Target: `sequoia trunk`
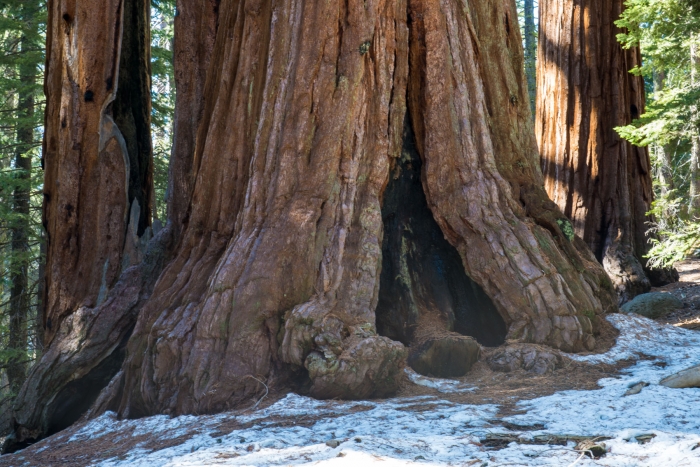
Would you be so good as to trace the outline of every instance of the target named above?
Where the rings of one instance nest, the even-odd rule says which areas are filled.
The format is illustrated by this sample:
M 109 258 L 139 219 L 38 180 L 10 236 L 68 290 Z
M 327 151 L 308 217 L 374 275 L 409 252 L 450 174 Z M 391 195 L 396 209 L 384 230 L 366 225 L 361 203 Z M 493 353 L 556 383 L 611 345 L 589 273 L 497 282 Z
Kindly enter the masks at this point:
M 135 323 L 133 307 L 142 292 L 137 279 L 143 271 L 127 269 L 141 261 L 150 232 L 151 167 L 150 126 L 149 27 L 150 4 L 145 0 L 110 0 L 96 7 L 93 1 L 49 1 L 45 90 L 47 98 L 43 162 L 45 170 L 43 223 L 46 230 L 46 264 L 42 289 L 44 353 L 32 369 L 15 402 L 14 415 L 18 431 L 6 443 L 10 451 L 42 435 L 59 430 L 76 420 L 89 406 L 120 365 L 126 340 Z M 132 281 L 119 283 L 118 278 L 125 269 Z
M 168 187 L 168 221 L 179 234 L 187 220 L 187 216 L 191 194 L 197 168 L 193 166 L 193 157 L 198 127 L 207 97 L 204 92 L 204 87 L 216 33 L 220 0 L 206 0 L 199 2 L 188 0 L 177 0 L 177 13 L 174 19 L 174 60 L 176 91 L 176 103 L 173 130 L 175 135 L 170 160 Z
M 305 389 L 316 397 L 360 398 L 390 394 L 397 386 L 413 335 L 380 336 L 375 329 L 407 329 L 403 320 L 414 319 L 422 331 L 425 317 L 441 332 L 470 334 L 490 345 L 507 339 L 543 343 L 571 351 L 592 349 L 597 316 L 616 307 L 611 285 L 602 269 L 544 191 L 523 70 L 523 53 L 514 2 L 441 0 L 333 0 L 329 2 L 222 0 L 215 20 L 205 14 L 176 23 L 182 42 L 175 59 L 198 64 L 190 55 L 207 49 L 189 27 L 217 30 L 203 92 L 194 81 L 177 115 L 176 154 L 194 157 L 172 165 L 192 169 L 171 183 L 171 220 L 182 230 L 172 260 L 163 268 L 152 293 L 141 293 L 138 303 L 125 304 L 128 270 L 96 313 L 138 313 L 137 324 L 128 342 L 126 360 L 90 411 L 117 410 L 123 416 L 212 412 L 239 405 L 265 390 Z M 16 410 L 19 431 L 39 437 L 49 415 L 30 411 L 26 395 L 24 411 Z M 179 14 L 213 6 L 215 2 L 182 2 Z M 397 301 L 381 300 L 383 283 L 397 290 Z M 401 273 L 399 278 L 384 275 L 383 261 Z M 187 126 L 188 116 L 199 124 L 195 140 Z M 485 308 L 475 311 L 469 297 L 476 297 Z M 103 353 L 88 360 L 107 365 Z M 202 77 L 202 68 L 186 75 Z
M 145 0 L 111 0 L 97 9 L 92 2 L 55 0 L 49 3 L 49 25 L 47 51 L 46 93 L 47 98 L 45 146 L 44 221 L 47 232 L 47 253 L 45 319 L 45 345 L 50 344 L 64 319 L 81 307 L 94 307 L 104 301 L 107 292 L 115 283 L 123 267 L 138 262 L 132 238 L 127 238 L 130 213 L 136 222 L 130 230 L 142 236 L 150 221 L 150 99 L 143 99 L 150 93 L 148 27 L 149 9 Z M 116 91 L 123 86 L 125 90 L 123 94 Z
M 109 401 L 98 397 L 101 389 L 121 389 L 120 367 L 125 357 L 125 345 L 134 327 L 139 312 L 150 295 L 164 265 L 172 256 L 187 215 L 188 185 L 193 169 L 194 132 L 185 122 L 196 128 L 203 104 L 203 89 L 209 57 L 206 53 L 215 35 L 218 12 L 218 2 L 180 2 L 175 22 L 178 32 L 175 43 L 178 60 L 175 80 L 179 95 L 176 105 L 175 142 L 170 171 L 170 207 L 167 225 L 149 241 L 150 229 L 139 230 L 149 222 L 149 215 L 143 218 L 140 203 L 147 207 L 150 199 L 150 150 L 148 116 L 150 105 L 148 65 L 148 1 L 114 1 L 109 8 L 97 9 L 90 2 L 74 3 L 78 14 L 59 1 L 50 4 L 48 67 L 47 80 L 46 187 L 74 197 L 102 196 L 101 211 L 85 211 L 86 222 L 95 223 L 110 202 L 121 210 L 103 236 L 92 235 L 80 241 L 73 239 L 70 244 L 91 248 L 98 246 L 120 260 L 118 278 L 113 279 L 113 285 L 100 288 L 95 301 L 88 293 L 77 309 L 66 309 L 59 325 L 47 326 L 47 332 L 53 329 L 52 338 L 40 360 L 33 368 L 14 405 L 15 433 L 7 440 L 4 450 L 11 451 L 70 425 L 93 404 L 95 411 L 110 409 Z M 67 66 L 83 64 L 87 82 L 104 82 L 121 101 L 119 113 L 108 103 L 86 109 L 88 117 L 104 119 L 100 146 L 74 145 L 83 159 L 76 161 L 66 157 L 71 151 L 57 148 L 57 134 L 65 136 L 62 118 L 58 129 L 57 115 L 69 115 L 73 105 L 80 104 L 83 94 L 74 82 L 76 74 Z M 80 195 L 81 184 L 56 181 L 54 173 L 61 167 L 79 167 L 83 173 L 93 165 L 97 154 L 112 166 L 105 170 L 101 178 L 121 177 L 120 190 L 108 191 L 110 184 L 90 185 L 88 194 Z M 75 281 L 75 276 L 62 277 L 59 273 L 76 264 L 74 258 L 55 255 L 48 257 L 47 283 L 60 281 L 66 287 L 78 287 L 65 281 Z M 62 51 L 64 33 L 83 48 L 82 60 L 68 59 L 68 51 Z M 61 223 L 47 225 L 49 239 L 64 235 Z M 45 217 L 50 220 L 54 205 L 50 191 L 45 198 Z M 90 64 L 89 57 L 97 57 L 113 64 L 105 69 Z M 73 131 L 80 137 L 87 118 L 73 117 L 78 124 Z M 115 85 L 116 76 L 111 74 L 118 66 L 129 73 Z M 113 147 L 117 143 L 117 154 L 105 153 L 102 147 Z M 137 171 L 124 170 L 135 157 Z M 94 40 L 92 34 L 111 45 L 111 49 Z M 49 301 L 57 295 L 59 288 L 47 292 Z M 108 243 L 115 236 L 120 236 L 121 244 Z M 129 209 L 128 192 L 134 196 Z M 81 20 L 74 25 L 71 19 L 76 16 Z M 123 137 L 131 134 L 130 145 Z M 61 96 L 70 90 L 70 99 Z M 127 35 L 119 29 L 131 29 Z M 112 55 L 102 57 L 107 49 Z
M 650 289 L 650 280 L 656 285 L 673 280 L 673 271 L 645 271 L 643 258 L 649 247 L 646 231 L 647 216 L 653 196 L 649 156 L 646 148 L 632 146 L 615 132 L 614 127 L 625 125 L 639 117 L 644 105 L 644 85 L 641 77 L 632 76 L 628 71 L 640 62 L 639 49 L 624 50 L 615 38 L 620 31 L 614 24 L 623 9 L 623 0 L 585 0 L 582 4 L 571 0 L 544 0 L 540 7 L 536 132 L 540 149 L 546 189 L 553 200 L 573 222 L 576 233 L 588 244 L 611 278 L 622 302 Z
M 187 225 L 176 259 L 167 266 L 131 337 L 119 410 L 125 416 L 222 410 L 264 390 L 258 379 L 273 387 L 283 387 L 296 378 L 310 378 L 310 393 L 319 397 L 363 397 L 385 394 L 395 389 L 405 353 L 403 346 L 375 333 L 382 249 L 382 201 L 392 167 L 399 163 L 407 134 L 413 133 L 423 164 L 421 177 L 427 205 L 466 273 L 488 296 L 507 329 L 507 338 L 546 343 L 572 351 L 593 346 L 591 317 L 615 306 L 603 272 L 581 243 L 561 231 L 564 216 L 547 198 L 542 185 L 523 72 L 522 49 L 514 3 L 476 2 L 468 6 L 453 0 L 438 2 L 301 2 L 292 0 L 276 3 L 224 0 L 205 94 L 207 100 L 196 146 L 195 164 L 198 168 Z M 418 300 L 419 315 L 438 300 Z M 407 107 L 412 132 L 403 131 Z

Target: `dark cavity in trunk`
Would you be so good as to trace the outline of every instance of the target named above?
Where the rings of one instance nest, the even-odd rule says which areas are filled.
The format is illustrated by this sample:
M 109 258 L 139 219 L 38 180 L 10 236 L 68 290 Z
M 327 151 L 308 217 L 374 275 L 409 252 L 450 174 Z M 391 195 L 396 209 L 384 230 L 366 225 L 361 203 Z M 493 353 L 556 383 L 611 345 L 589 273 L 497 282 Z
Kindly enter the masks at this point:
M 473 337 L 484 346 L 499 346 L 505 341 L 506 325 L 488 295 L 466 274 L 458 251 L 445 239 L 428 206 L 421 179 L 422 162 L 418 153 L 412 127 L 407 116 L 404 126 L 403 146 L 400 158 L 396 160 L 382 202 L 382 214 L 384 229 L 379 297 L 376 313 L 378 333 L 409 346 L 415 341 L 418 326 L 428 326 Z
M 97 366 L 84 376 L 67 384 L 57 395 L 49 410 L 50 415 L 47 430 L 47 436 L 57 433 L 69 427 L 80 419 L 83 414 L 88 411 L 98 397 L 101 391 L 117 373 L 121 367 L 126 355 L 126 345 L 131 334 L 130 331 L 122 340 L 117 348 Z

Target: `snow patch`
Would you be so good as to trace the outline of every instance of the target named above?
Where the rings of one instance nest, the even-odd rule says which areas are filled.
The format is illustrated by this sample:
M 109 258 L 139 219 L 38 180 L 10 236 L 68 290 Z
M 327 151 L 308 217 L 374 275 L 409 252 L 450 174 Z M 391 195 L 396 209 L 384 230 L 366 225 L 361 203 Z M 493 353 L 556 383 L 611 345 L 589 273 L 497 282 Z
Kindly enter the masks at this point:
M 408 367 L 404 370 L 410 380 L 415 384 L 435 389 L 439 392 L 444 393 L 469 392 L 478 389 L 475 387 L 467 385 L 457 380 L 427 377 L 419 374 L 410 368 Z
M 325 466 L 441 466 L 445 465 L 488 466 L 512 465 L 519 466 L 700 466 L 700 389 L 670 389 L 658 385 L 660 379 L 700 362 L 700 333 L 663 325 L 639 316 L 616 314 L 607 319 L 621 331 L 617 344 L 606 354 L 569 357 L 589 363 L 611 363 L 643 354 L 653 359 L 639 361 L 617 377 L 600 380 L 600 389 L 589 391 L 565 391 L 517 404 L 523 413 L 505 418 L 509 426 L 545 428 L 519 431 L 504 428 L 497 420 L 499 406 L 458 404 L 433 396 L 424 396 L 353 402 L 322 401 L 291 394 L 268 407 L 246 414 L 221 414 L 212 416 L 152 417 L 136 420 L 118 420 L 111 412 L 90 422 L 72 436 L 68 442 L 81 443 L 110 434 L 118 440 L 145 434 L 153 435 L 124 456 L 105 460 L 94 465 L 106 467 L 240 466 L 312 465 Z M 546 434 L 609 437 L 605 442 L 609 452 L 596 461 L 579 455 L 571 441 L 567 446 L 512 443 L 498 450 L 488 449 L 479 442 L 485 435 L 501 433 L 528 440 Z M 410 381 L 448 394 L 476 390 L 458 381 L 424 377 L 408 371 Z M 637 394 L 624 396 L 628 387 L 640 381 L 651 383 Z M 174 446 L 159 448 L 151 443 L 181 438 Z

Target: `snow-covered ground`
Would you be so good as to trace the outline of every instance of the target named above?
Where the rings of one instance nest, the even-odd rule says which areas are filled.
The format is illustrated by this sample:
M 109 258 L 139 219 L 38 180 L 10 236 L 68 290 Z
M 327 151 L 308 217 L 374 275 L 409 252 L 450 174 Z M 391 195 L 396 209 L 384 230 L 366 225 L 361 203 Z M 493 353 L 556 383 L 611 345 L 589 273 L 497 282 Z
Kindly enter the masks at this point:
M 118 421 L 111 412 L 91 422 L 72 435 L 68 443 L 87 444 L 111 432 L 114 445 L 144 434 L 150 434 L 148 444 L 138 445 L 127 454 L 91 465 L 110 466 L 269 466 L 304 465 L 327 466 L 436 466 L 440 465 L 469 466 L 700 466 L 700 389 L 670 389 L 657 385 L 662 378 L 690 366 L 700 363 L 700 333 L 665 325 L 634 315 L 615 314 L 607 318 L 622 332 L 615 347 L 603 355 L 570 356 L 579 361 L 611 363 L 643 353 L 656 359 L 640 361 L 617 377 L 600 380 L 601 389 L 590 391 L 567 391 L 518 403 L 522 413 L 497 419 L 498 405 L 469 405 L 450 402 L 438 396 L 425 396 L 375 401 L 342 402 L 320 401 L 292 394 L 270 406 L 244 415 L 184 416 L 171 419 L 164 415 L 137 420 Z M 610 437 L 604 441 L 609 452 L 598 460 L 582 457 L 571 441 L 567 446 L 526 444 L 527 440 L 549 434 Z M 411 378 L 415 383 L 437 388 L 442 394 L 479 390 L 456 381 L 426 378 L 413 374 Z M 488 435 L 507 434 L 522 440 L 498 449 L 487 449 L 480 441 Z M 637 394 L 624 396 L 629 387 L 639 382 L 650 383 Z M 171 447 L 156 447 L 153 442 L 178 439 Z M 513 424 L 519 428 L 515 431 L 504 428 L 503 421 Z M 636 440 L 641 434 L 651 439 L 643 445 Z M 228 424 L 229 429 L 221 430 L 222 424 Z M 50 442 L 40 449 L 51 449 Z M 22 465 L 21 453 L 16 459 Z

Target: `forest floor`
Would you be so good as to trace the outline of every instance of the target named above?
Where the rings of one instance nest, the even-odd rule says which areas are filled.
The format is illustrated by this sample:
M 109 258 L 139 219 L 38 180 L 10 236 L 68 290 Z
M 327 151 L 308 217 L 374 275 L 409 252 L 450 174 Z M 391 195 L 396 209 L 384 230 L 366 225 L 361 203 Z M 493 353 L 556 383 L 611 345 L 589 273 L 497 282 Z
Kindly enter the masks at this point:
M 570 356 L 565 365 L 544 376 L 523 372 L 494 373 L 481 361 L 465 379 L 434 379 L 407 372 L 403 387 L 396 398 L 368 401 L 319 401 L 299 395 L 269 395 L 261 401 L 252 401 L 249 409 L 214 415 L 170 417 L 158 416 L 135 420 L 118 420 L 112 413 L 78 424 L 13 455 L 0 456 L 0 467 L 37 466 L 230 466 L 307 465 L 330 466 L 441 466 L 700 466 L 700 388 L 670 389 L 657 384 L 662 378 L 700 362 L 700 308 L 700 259 L 678 264 L 681 282 L 654 290 L 671 293 L 682 299 L 685 307 L 656 322 L 636 315 L 617 314 L 606 317 L 611 327 L 600 340 L 598 353 Z M 600 457 L 589 457 L 590 443 L 605 444 Z M 625 395 L 634 385 L 642 391 Z

